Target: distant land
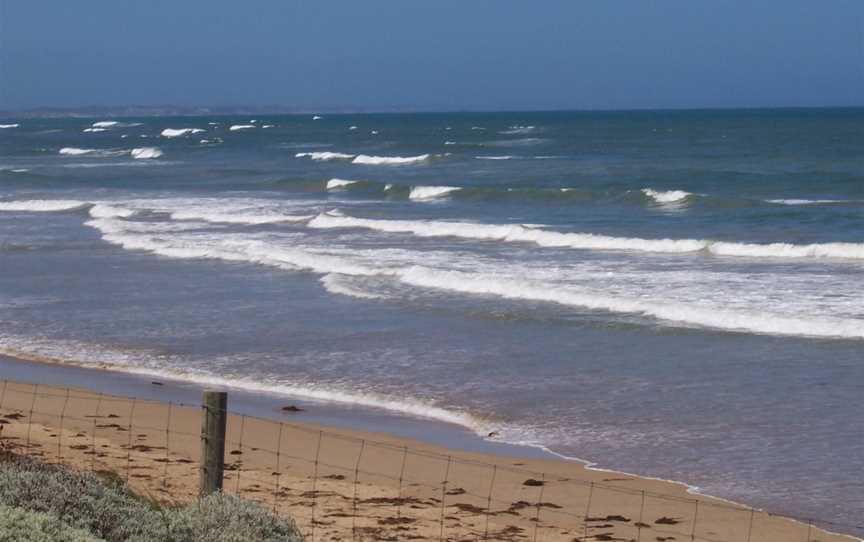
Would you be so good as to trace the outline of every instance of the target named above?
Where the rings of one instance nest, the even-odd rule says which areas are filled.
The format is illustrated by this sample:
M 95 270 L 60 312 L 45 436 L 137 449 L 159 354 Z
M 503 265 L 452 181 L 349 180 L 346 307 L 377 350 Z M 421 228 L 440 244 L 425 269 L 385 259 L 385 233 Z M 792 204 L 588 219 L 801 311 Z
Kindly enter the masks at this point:
M 577 111 L 586 112 L 617 111 L 700 111 L 749 110 L 776 110 L 780 111 L 797 110 L 861 110 L 863 106 L 831 106 L 827 107 L 811 106 L 717 107 L 657 109 L 656 108 L 610 109 L 509 110 L 505 111 L 480 109 L 444 110 L 415 107 L 387 107 L 323 106 L 316 108 L 305 106 L 264 105 L 260 106 L 193 106 L 171 105 L 142 105 L 102 106 L 95 105 L 75 107 L 46 107 L 12 110 L 0 110 L 0 118 L 84 118 L 137 117 L 210 116 L 271 115 L 335 114 L 410 113 L 512 113 Z
M 16 110 L 0 110 L 0 118 L 60 118 L 127 117 L 195 116 L 267 115 L 306 114 L 324 113 L 329 114 L 395 113 L 416 112 L 417 109 L 376 107 L 377 108 L 343 107 L 335 106 L 316 108 L 269 105 L 265 106 L 225 106 L 129 105 L 125 106 L 44 107 Z

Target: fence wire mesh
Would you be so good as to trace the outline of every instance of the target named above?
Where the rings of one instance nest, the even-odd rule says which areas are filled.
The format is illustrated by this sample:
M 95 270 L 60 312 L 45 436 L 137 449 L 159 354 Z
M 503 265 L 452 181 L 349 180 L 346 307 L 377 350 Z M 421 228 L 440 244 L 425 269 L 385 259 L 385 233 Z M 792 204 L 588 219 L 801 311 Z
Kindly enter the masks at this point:
M 588 541 L 823 542 L 850 539 L 830 532 L 864 532 L 861 525 L 846 525 L 783 517 L 714 499 L 650 489 L 667 487 L 659 482 L 646 485 L 627 475 L 577 479 L 565 468 L 536 472 L 503 457 L 498 465 L 480 461 L 469 453 L 448 455 L 419 446 L 415 448 L 306 425 L 241 415 L 228 415 L 223 491 L 259 502 L 277 514 L 293 518 L 308 540 L 403 540 Z M 5 450 L 82 470 L 111 473 L 125 480 L 133 489 L 168 505 L 188 503 L 197 497 L 201 451 L 201 406 L 121 397 L 78 390 L 0 381 L 0 444 Z

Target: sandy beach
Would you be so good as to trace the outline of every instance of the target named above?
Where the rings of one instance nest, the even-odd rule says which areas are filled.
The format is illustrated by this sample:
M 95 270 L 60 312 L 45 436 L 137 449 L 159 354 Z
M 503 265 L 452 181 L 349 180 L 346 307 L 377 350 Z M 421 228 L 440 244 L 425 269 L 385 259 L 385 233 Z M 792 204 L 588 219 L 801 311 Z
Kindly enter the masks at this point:
M 280 420 L 241 415 L 229 415 L 224 491 L 256 500 L 296 520 L 309 539 L 328 540 L 588 540 L 839 541 L 854 538 L 825 532 L 814 526 L 691 493 L 681 484 L 592 469 L 573 461 L 511 457 L 462 451 L 381 433 L 348 430 L 291 421 L 289 412 Z M 200 406 L 110 395 L 91 390 L 3 380 L 0 384 L 0 433 L 4 449 L 85 470 L 114 472 L 139 492 L 163 503 L 181 503 L 194 499 L 197 491 L 201 414 Z

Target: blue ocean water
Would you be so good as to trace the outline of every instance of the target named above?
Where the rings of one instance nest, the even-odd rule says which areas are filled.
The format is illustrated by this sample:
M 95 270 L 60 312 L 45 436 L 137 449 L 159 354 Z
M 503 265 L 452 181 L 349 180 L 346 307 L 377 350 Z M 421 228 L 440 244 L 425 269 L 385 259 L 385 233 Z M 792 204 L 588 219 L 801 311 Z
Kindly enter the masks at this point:
M 854 525 L 864 516 L 864 407 L 864 110 L 818 110 L 284 116 L 251 118 L 30 119 L 0 120 L 0 145 L 0 352 L 241 386 L 457 423 L 505 441 L 537 445 L 610 468 L 688 482 L 711 494 L 784 513 Z

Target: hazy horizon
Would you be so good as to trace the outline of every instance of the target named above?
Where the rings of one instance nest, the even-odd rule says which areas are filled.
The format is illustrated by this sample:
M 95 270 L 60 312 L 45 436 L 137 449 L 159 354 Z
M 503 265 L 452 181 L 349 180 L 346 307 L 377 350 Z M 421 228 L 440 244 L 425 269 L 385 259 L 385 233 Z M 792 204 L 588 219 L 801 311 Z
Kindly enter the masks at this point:
M 707 6 L 679 0 L 647 4 L 552 0 L 531 6 L 509 1 L 480 0 L 467 4 L 447 0 L 431 5 L 404 5 L 394 0 L 380 0 L 373 7 L 333 0 L 309 4 L 264 0 L 251 9 L 224 2 L 191 1 L 178 5 L 165 1 L 126 5 L 102 0 L 73 5 L 51 0 L 26 3 L 0 2 L 0 110 L 18 111 L 38 108 L 135 107 L 283 107 L 306 111 L 345 109 L 372 111 L 492 111 L 700 109 L 864 106 L 864 4 L 850 0 L 836 0 L 826 4 L 771 0 L 755 5 L 736 0 Z

